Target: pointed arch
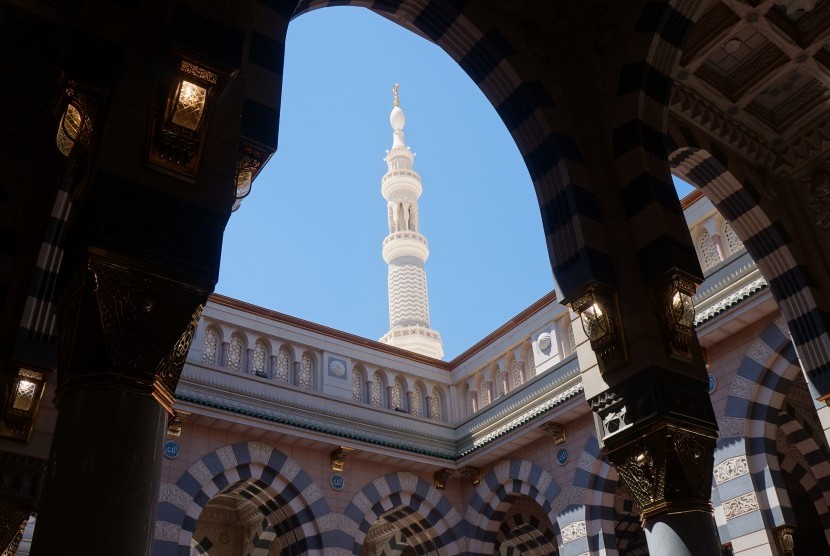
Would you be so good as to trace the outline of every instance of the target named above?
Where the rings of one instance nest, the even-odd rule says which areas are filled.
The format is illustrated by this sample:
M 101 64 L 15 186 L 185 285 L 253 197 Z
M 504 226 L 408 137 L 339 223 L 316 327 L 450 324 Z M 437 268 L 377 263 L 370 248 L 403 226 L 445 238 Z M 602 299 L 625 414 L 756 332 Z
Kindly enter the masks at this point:
M 437 421 L 445 421 L 444 417 L 446 414 L 446 409 L 444 405 L 444 398 L 443 391 L 439 385 L 433 385 L 430 398 L 430 418 Z
M 793 521 L 788 498 L 780 468 L 776 436 L 786 391 L 801 371 L 795 351 L 781 319 L 769 324 L 750 345 L 730 385 L 723 417 L 719 421 L 720 434 L 715 451 L 715 486 L 722 506 L 735 497 L 720 491 L 718 469 L 742 458 L 745 463 L 745 471 L 727 479 L 729 493 L 756 492 L 759 510 L 755 518 L 744 518 L 743 531 L 748 532 L 747 525 L 751 521 L 758 530 L 772 528 Z M 741 536 L 730 530 L 730 537 Z
M 221 335 L 218 328 L 212 325 L 208 325 L 205 329 L 205 334 L 202 349 L 203 354 L 202 359 L 203 362 L 215 365 L 219 363 L 219 359 L 221 342 Z
M 518 495 L 528 496 L 540 506 L 554 528 L 554 533 L 558 534 L 555 515 L 552 504 L 561 489 L 552 475 L 542 468 L 529 461 L 517 459 L 501 461 L 484 476 L 469 502 L 467 515 L 470 534 L 470 545 L 469 554 L 474 555 L 492 555 L 495 550 L 494 542 L 498 531 L 502 524 L 501 519 L 504 515 L 504 511 L 512 505 Z
M 233 332 L 230 337 L 230 338 L 226 360 L 228 369 L 237 372 L 241 372 L 244 364 L 245 350 L 246 343 L 242 335 L 238 332 Z
M 280 509 L 288 509 L 274 525 L 276 529 L 283 532 L 285 539 L 303 540 L 302 544 L 287 548 L 298 553 L 321 554 L 324 547 L 350 548 L 342 545 L 341 536 L 332 531 L 321 531 L 320 520 L 331 513 L 322 492 L 307 473 L 293 460 L 277 449 L 259 441 L 226 445 L 203 457 L 190 466 L 174 484 L 163 483 L 160 489 L 153 554 L 157 556 L 172 556 L 189 551 L 197 520 L 205 506 L 215 494 L 229 490 L 237 491 L 244 497 L 262 502 L 261 509 L 267 518 Z M 265 505 L 266 499 L 273 501 Z
M 252 356 L 251 367 L 251 372 L 258 376 L 266 378 L 268 377 L 268 370 L 269 352 L 266 343 L 261 339 L 257 339 L 255 345 Z
M 463 518 L 449 502 L 432 484 L 411 473 L 399 472 L 379 477 L 366 485 L 354 496 L 347 506 L 344 513 L 350 521 L 345 532 L 354 539 L 351 549 L 354 555 L 359 555 L 369 528 L 383 516 L 387 516 L 401 523 L 415 533 L 420 529 L 428 533 L 427 535 L 414 535 L 422 544 L 414 548 L 417 554 L 442 555 L 454 555 L 462 553 Z
M 593 553 L 602 552 L 614 554 L 617 550 L 617 543 L 615 535 L 614 510 L 615 493 L 619 487 L 619 480 L 616 472 L 602 452 L 596 434 L 592 433 L 587 440 L 577 463 L 573 484 L 583 496 L 569 501 L 559 514 L 559 526 L 563 531 L 567 527 L 584 532 L 584 538 L 575 537 L 571 542 L 576 543 L 576 547 L 567 552 L 577 554 L 589 550 Z
M 290 346 L 284 344 L 279 349 L 276 363 L 275 378 L 278 383 L 289 384 L 291 381 L 292 370 L 294 358 L 293 351 Z
M 367 402 L 366 372 L 361 364 L 357 364 L 352 367 L 352 400 L 359 403 L 363 403 Z
M 669 156 L 673 173 L 701 189 L 730 224 L 764 276 L 781 311 L 784 315 L 798 353 L 808 378 L 822 395 L 830 394 L 830 337 L 826 324 L 825 312 L 818 307 L 809 276 L 796 259 L 791 248 L 792 241 L 782 226 L 771 219 L 756 201 L 759 197 L 748 179 L 741 181 L 722 162 L 707 151 L 696 146 L 679 147 Z

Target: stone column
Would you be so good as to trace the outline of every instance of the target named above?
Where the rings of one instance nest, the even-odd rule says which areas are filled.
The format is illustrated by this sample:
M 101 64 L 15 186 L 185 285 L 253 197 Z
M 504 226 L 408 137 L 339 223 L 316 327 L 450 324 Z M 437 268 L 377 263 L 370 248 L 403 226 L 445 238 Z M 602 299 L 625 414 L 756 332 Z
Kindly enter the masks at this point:
M 710 502 L 713 458 L 716 440 L 713 412 L 704 381 L 659 367 L 652 367 L 619 384 L 615 388 L 589 400 L 608 459 L 614 464 L 628 491 L 641 510 L 641 523 L 645 531 L 650 553 L 676 556 L 715 555 L 720 554 L 720 545 Z
M 59 412 L 41 507 L 32 547 L 33 556 L 69 553 L 92 555 L 147 556 L 153 535 L 165 425 L 172 414 L 173 393 L 197 325 L 206 294 L 189 286 L 102 257 L 89 255 L 65 292 L 59 306 L 59 384 L 56 401 Z

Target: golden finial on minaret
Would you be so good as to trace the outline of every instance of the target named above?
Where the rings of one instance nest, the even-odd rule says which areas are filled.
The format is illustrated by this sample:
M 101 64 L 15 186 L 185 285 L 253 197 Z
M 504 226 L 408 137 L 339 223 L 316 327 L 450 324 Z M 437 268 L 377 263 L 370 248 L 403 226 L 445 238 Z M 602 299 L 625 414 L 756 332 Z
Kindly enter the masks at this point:
M 400 106 L 399 102 L 399 98 L 398 94 L 399 84 L 395 83 L 394 87 L 393 85 L 394 106 L 398 107 Z

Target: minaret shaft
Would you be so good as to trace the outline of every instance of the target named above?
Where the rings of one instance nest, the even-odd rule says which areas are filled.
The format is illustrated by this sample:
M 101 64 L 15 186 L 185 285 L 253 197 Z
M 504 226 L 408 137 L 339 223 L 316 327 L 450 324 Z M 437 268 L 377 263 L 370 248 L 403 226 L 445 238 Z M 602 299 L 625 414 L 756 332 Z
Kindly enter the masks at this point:
M 393 144 L 385 159 L 389 171 L 383 176 L 381 191 L 387 202 L 387 215 L 389 234 L 383 241 L 383 257 L 388 266 L 388 280 L 390 331 L 379 341 L 439 359 L 444 356 L 440 333 L 430 328 L 427 283 L 424 265 L 429 255 L 428 245 L 425 237 L 419 233 L 419 219 L 418 200 L 422 192 L 420 176 L 413 170 L 414 155 L 405 144 L 403 131 L 405 116 L 399 105 L 396 85 L 395 90 L 395 105 L 389 118 L 393 129 Z

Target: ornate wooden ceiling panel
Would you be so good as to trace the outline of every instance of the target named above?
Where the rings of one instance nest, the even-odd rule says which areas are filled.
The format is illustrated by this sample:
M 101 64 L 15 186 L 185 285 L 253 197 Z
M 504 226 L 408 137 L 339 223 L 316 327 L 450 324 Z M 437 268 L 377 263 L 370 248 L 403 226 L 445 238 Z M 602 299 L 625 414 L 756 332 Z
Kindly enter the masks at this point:
M 771 146 L 775 154 L 775 170 L 792 174 L 804 169 L 827 163 L 826 133 L 830 120 L 830 0 L 721 0 L 710 4 L 690 35 L 675 78 L 677 83 L 672 101 L 673 112 L 740 152 L 742 141 L 734 142 L 736 129 Z M 770 156 L 756 152 L 749 160 L 772 169 Z

